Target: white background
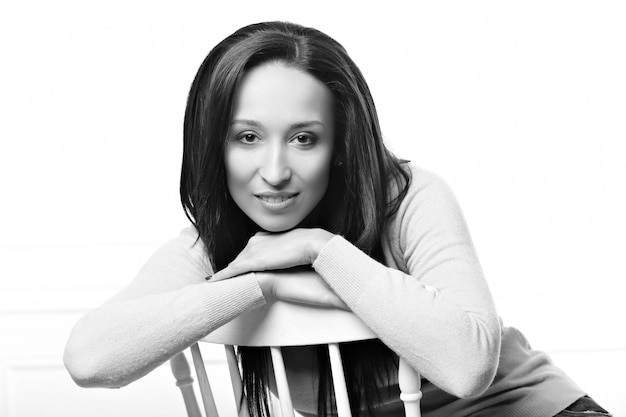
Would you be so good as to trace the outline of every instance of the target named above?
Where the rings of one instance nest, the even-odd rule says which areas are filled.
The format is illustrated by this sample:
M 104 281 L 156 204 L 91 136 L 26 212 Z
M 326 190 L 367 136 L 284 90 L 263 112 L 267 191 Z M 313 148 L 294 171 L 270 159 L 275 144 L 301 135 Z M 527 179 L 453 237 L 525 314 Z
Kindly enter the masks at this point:
M 94 307 L 130 280 L 149 254 L 186 225 L 177 191 L 182 143 L 182 124 L 186 94 L 198 66 L 210 48 L 241 25 L 264 20 L 288 20 L 315 27 L 338 39 L 360 66 L 374 93 L 386 141 L 399 155 L 440 174 L 450 183 L 461 203 L 504 323 L 521 328 L 535 347 L 546 351 L 592 396 L 619 416 L 626 416 L 626 402 L 621 394 L 626 370 L 625 309 L 623 305 L 626 241 L 626 10 L 621 1 L 528 1 L 418 2 L 412 7 L 400 3 L 288 2 L 110 1 L 102 2 L 28 0 L 1 6 L 0 22 L 0 416 L 73 415 L 137 415 L 136 406 L 153 415 L 171 415 L 170 402 L 181 402 L 165 368 L 122 390 L 85 390 L 74 387 L 61 365 L 60 355 L 72 323 L 86 310 Z M 157 390 L 159 395 L 148 401 L 145 393 Z

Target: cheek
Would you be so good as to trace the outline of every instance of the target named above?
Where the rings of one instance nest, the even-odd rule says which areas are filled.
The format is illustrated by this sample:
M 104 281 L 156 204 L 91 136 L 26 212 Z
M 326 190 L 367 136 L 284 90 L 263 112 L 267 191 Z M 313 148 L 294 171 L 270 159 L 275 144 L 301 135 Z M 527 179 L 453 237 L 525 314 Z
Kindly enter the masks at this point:
M 314 192 L 316 194 L 323 195 L 327 188 L 330 175 L 330 160 L 324 159 L 324 160 L 313 162 L 307 165 L 307 172 L 308 184 Z
M 247 178 L 249 174 L 246 169 L 250 167 L 241 153 L 234 150 L 227 150 L 224 156 L 226 182 L 231 195 L 236 194 L 247 182 Z

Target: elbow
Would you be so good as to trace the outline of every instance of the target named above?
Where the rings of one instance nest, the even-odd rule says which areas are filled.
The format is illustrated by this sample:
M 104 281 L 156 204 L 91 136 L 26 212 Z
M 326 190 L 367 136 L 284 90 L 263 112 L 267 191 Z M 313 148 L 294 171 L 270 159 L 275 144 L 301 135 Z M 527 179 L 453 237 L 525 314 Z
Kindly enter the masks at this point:
M 66 369 L 75 383 L 79 386 L 85 388 L 118 388 L 128 384 L 121 378 L 117 378 L 113 377 L 111 370 L 106 366 L 104 361 L 99 360 L 95 355 L 87 354 L 88 350 L 79 348 L 70 342 L 66 346 L 63 356 L 63 362 Z
M 74 362 L 69 361 L 65 361 L 65 366 L 70 375 L 72 379 L 79 387 L 86 388 L 100 388 L 105 387 L 102 381 L 97 374 L 84 367 L 79 366 Z
M 461 378 L 452 385 L 449 392 L 453 395 L 459 398 L 466 399 L 481 396 L 489 387 L 493 381 L 497 367 L 497 366 L 472 367 L 473 369 L 468 371 L 463 378 Z
M 64 366 L 75 383 L 79 386 L 84 388 L 97 387 L 102 387 L 102 382 L 97 370 L 86 360 L 78 355 L 73 354 L 70 350 L 66 348 L 63 357 Z
M 132 369 L 128 366 L 128 362 L 123 359 L 123 352 L 116 348 L 116 344 L 111 341 L 112 337 L 103 337 L 90 331 L 98 323 L 90 323 L 88 314 L 76 324 L 70 334 L 63 352 L 63 363 L 70 376 L 77 385 L 84 388 L 117 388 L 127 385 L 132 381 L 131 377 Z
M 482 395 L 492 384 L 496 375 L 499 362 L 499 344 L 497 349 L 488 353 L 490 354 L 485 354 L 483 358 L 478 360 L 471 366 L 467 373 L 468 377 L 464 381 L 464 383 L 458 386 L 456 395 L 460 398 L 470 398 Z
M 67 346 L 63 355 L 63 362 L 66 369 L 75 383 L 79 386 L 85 388 L 94 387 L 98 387 L 97 378 L 97 374 L 90 364 L 79 355 L 72 351 L 70 346 Z
M 451 379 L 452 383 L 448 392 L 460 398 L 470 398 L 482 395 L 492 384 L 496 374 L 499 362 L 501 343 L 501 335 L 499 331 L 495 331 L 491 333 L 489 338 L 483 339 L 484 343 L 479 344 L 480 348 L 473 351 L 471 355 L 461 358 L 455 371 L 456 377 Z
M 480 396 L 490 387 L 495 377 L 498 365 L 499 352 L 493 353 L 490 351 L 474 355 L 454 358 L 454 355 L 447 355 L 444 367 L 439 367 L 434 370 L 434 374 L 430 374 L 425 371 L 423 376 L 447 393 L 458 398 L 466 399 Z M 413 364 L 414 369 L 420 369 L 420 367 Z

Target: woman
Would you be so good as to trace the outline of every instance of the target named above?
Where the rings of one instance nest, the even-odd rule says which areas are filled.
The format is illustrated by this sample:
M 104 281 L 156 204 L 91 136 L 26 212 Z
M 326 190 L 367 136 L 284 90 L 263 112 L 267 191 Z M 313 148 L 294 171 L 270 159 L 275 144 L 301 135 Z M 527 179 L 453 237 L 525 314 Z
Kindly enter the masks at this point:
M 275 298 L 353 310 L 381 339 L 342 346 L 352 361 L 346 364 L 353 411 L 385 416 L 402 415 L 394 369 L 399 354 L 424 376 L 422 409 L 425 416 L 554 416 L 569 406 L 568 415 L 580 409 L 608 415 L 542 353 L 531 350 L 520 331 L 502 327 L 463 218 L 452 193 L 438 177 L 392 155 L 384 145 L 371 95 L 362 74 L 339 44 L 319 31 L 287 23 L 273 22 L 243 27 L 216 46 L 201 65 L 190 91 L 185 118 L 181 192 L 182 203 L 193 225 L 156 252 L 129 286 L 77 323 L 65 350 L 66 367 L 81 386 L 121 386 L 134 381 L 224 323 Z M 326 406 L 330 395 L 326 356 L 308 347 L 286 351 L 286 367 L 298 386 L 294 406 L 305 415 L 325 415 L 334 411 Z M 267 414 L 266 350 L 240 349 L 245 384 L 253 416 Z M 306 286 L 313 279 L 318 285 Z

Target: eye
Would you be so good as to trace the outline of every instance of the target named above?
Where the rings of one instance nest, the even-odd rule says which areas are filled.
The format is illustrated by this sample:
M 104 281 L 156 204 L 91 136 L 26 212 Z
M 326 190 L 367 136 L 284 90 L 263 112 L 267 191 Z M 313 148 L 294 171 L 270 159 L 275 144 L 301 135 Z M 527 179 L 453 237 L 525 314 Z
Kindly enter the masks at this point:
M 247 144 L 252 144 L 256 143 L 260 140 L 258 136 L 256 134 L 252 133 L 244 133 L 240 135 L 239 135 L 238 139 L 240 143 Z
M 306 146 L 313 145 L 316 141 L 314 136 L 307 134 L 296 134 L 289 142 L 294 143 L 301 146 Z

